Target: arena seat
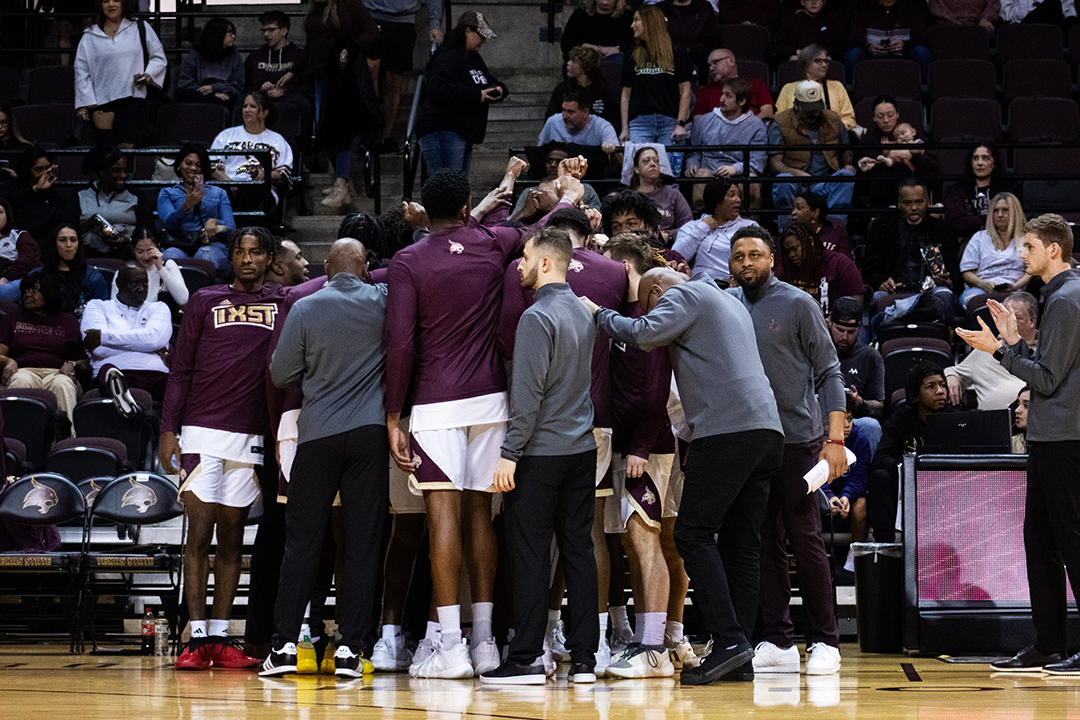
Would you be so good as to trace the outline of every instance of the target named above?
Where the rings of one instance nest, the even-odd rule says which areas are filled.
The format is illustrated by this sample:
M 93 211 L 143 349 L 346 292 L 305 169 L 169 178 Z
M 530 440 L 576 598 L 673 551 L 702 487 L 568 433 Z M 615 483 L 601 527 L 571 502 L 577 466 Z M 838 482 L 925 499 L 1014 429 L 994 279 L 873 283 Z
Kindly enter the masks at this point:
M 885 395 L 890 395 L 898 389 L 905 387 L 909 371 L 914 364 L 922 359 L 945 368 L 953 364 L 952 348 L 947 342 L 931 338 L 902 338 L 888 341 L 880 346 L 885 368 Z
M 27 104 L 12 108 L 13 116 L 24 138 L 31 143 L 57 147 L 65 147 L 75 143 L 74 132 L 75 110 L 73 105 L 43 104 Z
M 771 39 L 771 34 L 768 28 L 760 25 L 745 23 L 720 25 L 720 47 L 731 50 L 738 60 L 750 60 L 765 61 L 764 52 Z
M 66 415 L 58 409 L 55 396 L 51 391 L 43 389 L 13 388 L 5 388 L 0 394 L 0 407 L 4 420 L 5 434 L 23 443 L 25 447 L 27 465 L 35 469 L 42 467 L 49 450 L 57 438 L 67 436 L 71 424 Z
M 905 98 L 920 101 L 922 94 L 921 70 L 918 62 L 902 59 L 876 59 L 872 61 L 860 62 L 855 68 L 852 80 L 852 101 L 857 102 L 865 98 L 872 98 L 886 94 L 898 99 Z
M 996 56 L 999 69 L 1015 59 L 1026 59 L 1041 58 L 1059 60 L 1063 59 L 1063 40 L 1061 28 L 1057 25 L 1045 23 L 1012 23 L 1003 25 L 997 32 Z
M 997 80 L 995 66 L 987 60 L 954 59 L 932 61 L 929 68 L 928 101 L 931 106 L 939 99 L 951 97 L 971 97 L 982 98 L 997 101 Z
M 1016 98 L 1042 97 L 1072 99 L 1072 80 L 1070 66 L 1064 60 L 1040 59 L 1019 59 L 1008 62 L 1003 69 L 1003 105 L 1009 107 Z
M 1035 141 L 1052 142 L 1073 141 L 1080 137 L 1080 111 L 1075 101 L 1070 99 L 1041 97 L 1015 99 L 1009 106 L 1009 140 L 1013 142 L 1030 142 Z
M 935 60 L 967 59 L 989 61 L 990 57 L 990 33 L 980 26 L 974 25 L 957 25 L 942 23 L 927 28 L 929 48 Z
M 226 127 L 227 111 L 219 105 L 203 103 L 171 103 L 158 109 L 156 142 L 160 145 L 182 145 L 188 142 L 199 142 L 209 147 L 215 137 Z
M 931 129 L 931 136 L 935 142 L 946 142 L 986 140 L 1000 141 L 1002 136 L 1002 107 L 995 101 L 983 98 L 941 98 L 932 106 L 930 115 Z
M 121 443 L 124 447 L 125 457 L 122 462 L 130 469 L 149 469 L 153 459 L 154 442 L 157 435 L 156 423 L 152 415 L 153 399 L 147 391 L 131 387 L 130 392 L 143 412 L 132 418 L 124 418 L 117 410 L 112 399 L 96 389 L 87 391 L 73 410 L 73 415 L 77 439 L 89 436 L 108 438 Z
M 61 474 L 77 483 L 89 477 L 100 476 L 118 476 L 123 470 L 127 461 L 127 451 L 123 442 L 109 437 L 78 437 L 61 440 L 54 445 L 46 458 L 45 471 Z
M 32 68 L 27 71 L 27 89 L 26 98 L 28 104 L 52 104 L 75 105 L 75 79 L 74 66 L 47 66 Z

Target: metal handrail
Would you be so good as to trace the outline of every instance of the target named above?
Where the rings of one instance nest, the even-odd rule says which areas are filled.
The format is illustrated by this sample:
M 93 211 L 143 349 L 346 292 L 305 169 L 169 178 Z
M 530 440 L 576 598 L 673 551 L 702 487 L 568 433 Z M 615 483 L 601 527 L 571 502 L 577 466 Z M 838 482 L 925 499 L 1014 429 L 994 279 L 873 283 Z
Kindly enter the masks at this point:
M 403 148 L 403 200 L 407 202 L 412 200 L 415 178 L 420 161 L 420 154 L 418 150 L 418 140 L 414 139 L 416 122 L 425 76 L 419 75 L 415 89 Z

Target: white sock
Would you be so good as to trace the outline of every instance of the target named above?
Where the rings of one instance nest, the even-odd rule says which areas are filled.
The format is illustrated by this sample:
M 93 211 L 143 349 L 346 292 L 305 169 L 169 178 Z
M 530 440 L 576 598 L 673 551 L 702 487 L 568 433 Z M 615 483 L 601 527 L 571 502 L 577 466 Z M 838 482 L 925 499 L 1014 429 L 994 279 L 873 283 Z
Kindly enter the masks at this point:
M 548 609 L 547 614 L 547 621 L 546 634 L 550 634 L 557 624 L 561 619 L 561 609 Z
M 473 617 L 472 634 L 474 644 L 478 644 L 487 640 L 492 637 L 492 626 L 493 602 L 479 602 L 472 604 L 472 613 Z
M 434 642 L 438 640 L 440 635 L 440 626 L 439 622 L 434 622 L 429 620 L 427 623 L 426 630 L 425 639 L 431 642 Z
M 229 621 L 226 619 L 211 619 L 208 623 L 207 635 L 214 637 L 222 637 L 227 636 L 228 632 Z
M 683 623 L 671 620 L 667 620 L 665 633 L 666 637 L 674 643 L 680 642 L 684 636 L 684 627 Z
M 201 621 L 190 621 L 191 631 L 191 638 L 205 638 L 207 635 L 207 624 L 205 620 Z
M 507 634 L 507 643 L 508 643 L 513 640 L 513 639 L 515 635 L 515 629 L 513 628 L 509 628 Z
M 395 641 L 396 637 L 401 634 L 401 625 L 384 624 L 382 630 L 382 639 L 392 645 Z
M 642 613 L 643 621 L 639 622 L 639 625 L 643 626 L 643 636 L 641 642 L 645 645 L 654 647 L 663 645 L 667 614 L 666 612 Z
M 623 606 L 609 606 L 609 613 L 612 623 L 613 630 L 620 634 L 630 634 L 632 630 L 628 621 L 626 608 L 624 604 Z
M 605 639 L 608 627 L 609 617 L 609 613 L 607 612 L 599 613 L 600 635 L 601 639 Z
M 460 605 L 437 607 L 437 611 L 441 634 L 441 639 L 443 647 L 448 647 L 460 643 L 462 638 L 460 623 Z
M 644 638 L 645 624 L 642 619 L 645 613 L 635 615 L 634 629 L 632 639 L 632 643 L 642 643 Z

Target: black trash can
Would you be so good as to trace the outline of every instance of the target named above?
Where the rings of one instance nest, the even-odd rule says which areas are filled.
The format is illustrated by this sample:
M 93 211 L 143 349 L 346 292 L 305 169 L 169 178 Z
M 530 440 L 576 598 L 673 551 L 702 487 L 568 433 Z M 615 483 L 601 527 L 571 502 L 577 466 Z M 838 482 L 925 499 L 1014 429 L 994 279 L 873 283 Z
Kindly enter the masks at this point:
M 855 543 L 851 545 L 854 556 L 857 610 L 858 639 L 860 648 L 863 652 L 882 653 L 898 653 L 903 652 L 902 627 L 903 579 L 903 556 L 902 545 L 897 543 Z

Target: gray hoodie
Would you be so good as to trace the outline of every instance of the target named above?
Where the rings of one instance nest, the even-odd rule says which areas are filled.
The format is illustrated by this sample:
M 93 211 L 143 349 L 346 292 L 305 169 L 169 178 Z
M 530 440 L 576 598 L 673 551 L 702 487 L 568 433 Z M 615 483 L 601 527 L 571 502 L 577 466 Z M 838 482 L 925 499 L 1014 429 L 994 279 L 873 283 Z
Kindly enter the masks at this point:
M 709 112 L 698 116 L 694 119 L 691 135 L 691 145 L 767 145 L 767 132 L 763 121 L 752 113 L 748 112 L 732 120 L 725 118 L 718 107 Z M 688 168 L 692 166 L 701 167 L 714 171 L 721 165 L 734 165 L 738 175 L 746 175 L 744 163 L 745 153 L 738 151 L 704 151 L 695 153 L 688 153 L 685 164 Z M 750 152 L 750 171 L 759 175 L 763 173 L 767 156 L 763 150 Z

